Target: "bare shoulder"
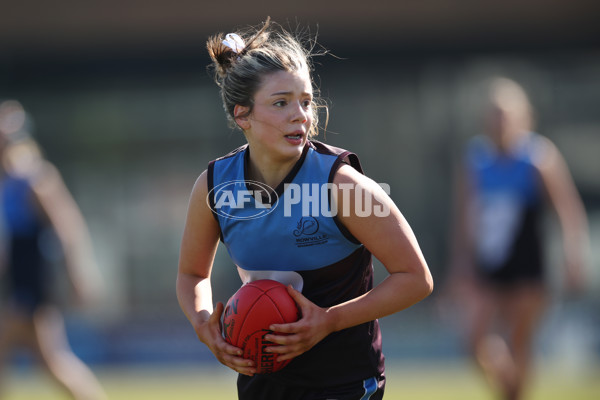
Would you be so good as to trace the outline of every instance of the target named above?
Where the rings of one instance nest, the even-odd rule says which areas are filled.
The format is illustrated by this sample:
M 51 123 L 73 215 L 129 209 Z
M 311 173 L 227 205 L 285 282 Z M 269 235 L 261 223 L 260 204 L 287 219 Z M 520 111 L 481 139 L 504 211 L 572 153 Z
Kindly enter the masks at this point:
M 180 249 L 179 268 L 180 272 L 206 277 L 210 276 L 210 272 L 218 243 L 220 231 L 218 224 L 212 213 L 207 201 L 208 189 L 208 181 L 207 171 L 204 171 L 196 180 L 191 193 Z
M 548 138 L 537 134 L 535 142 L 535 149 L 533 159 L 535 165 L 541 172 L 550 171 L 555 168 L 558 164 L 562 163 L 563 158 L 555 144 Z
M 188 223 L 194 224 L 197 228 L 201 226 L 202 229 L 213 227 L 214 219 L 213 213 L 208 201 L 209 191 L 208 173 L 205 169 L 197 178 L 193 186 L 188 205 Z
M 343 164 L 336 173 L 333 180 L 334 186 L 335 184 L 339 192 L 349 191 L 362 194 L 369 193 L 374 199 L 378 199 L 380 201 L 388 201 L 389 193 L 389 186 L 375 182 L 374 180 L 360 172 L 348 164 Z
M 208 171 L 204 170 L 198 177 L 195 182 L 192 191 L 192 196 L 204 196 L 204 197 L 208 195 Z
M 23 175 L 29 180 L 32 186 L 33 190 L 38 196 L 46 196 L 66 191 L 67 190 L 66 185 L 58 168 L 50 162 L 46 160 L 41 160 L 39 163 L 23 171 Z
M 195 225 L 211 224 L 214 218 L 208 200 L 209 193 L 208 174 L 207 170 L 204 170 L 197 178 L 193 186 L 189 200 L 188 207 L 188 222 L 193 223 L 193 221 L 200 222 Z
M 351 166 L 344 163 L 340 167 L 336 172 L 335 177 L 334 175 L 333 183 L 337 185 L 342 184 L 356 184 L 368 182 L 370 179 L 360 172 Z

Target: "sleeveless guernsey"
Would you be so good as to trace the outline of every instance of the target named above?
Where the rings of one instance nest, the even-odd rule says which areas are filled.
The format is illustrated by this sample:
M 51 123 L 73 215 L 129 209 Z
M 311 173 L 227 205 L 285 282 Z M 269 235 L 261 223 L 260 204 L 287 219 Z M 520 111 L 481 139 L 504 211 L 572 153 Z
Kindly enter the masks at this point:
M 472 179 L 475 195 L 472 211 L 475 218 L 476 261 L 481 275 L 484 279 L 497 284 L 510 284 L 522 281 L 541 281 L 544 274 L 543 267 L 540 222 L 542 206 L 542 188 L 539 174 L 534 162 L 540 148 L 541 137 L 533 133 L 529 133 L 506 154 L 500 153 L 489 139 L 483 136 L 477 136 L 471 139 L 467 148 L 467 169 Z
M 286 284 L 291 284 L 310 300 L 321 307 L 333 306 L 366 293 L 373 285 L 373 271 L 371 253 L 349 233 L 330 210 L 330 195 L 327 189 L 340 165 L 347 160 L 352 167 L 362 172 L 357 156 L 347 151 L 315 141 L 309 141 L 305 147 L 300 159 L 280 184 L 271 191 L 262 184 L 249 182 L 246 178 L 249 150 L 247 144 L 225 156 L 209 163 L 208 174 L 209 202 L 221 229 L 221 238 L 238 270 L 243 283 L 259 279 L 274 279 Z M 307 352 L 296 358 L 283 369 L 266 377 L 286 384 L 315 387 L 335 386 L 366 379 L 384 373 L 384 360 L 381 349 L 381 337 L 378 322 L 373 321 L 358 326 L 333 333 Z
M 44 232 L 45 225 L 34 202 L 33 192 L 28 179 L 6 175 L 2 183 L 2 209 L 7 239 L 8 263 L 7 280 L 11 300 L 15 305 L 24 310 L 31 313 L 40 305 L 49 300 L 50 272 L 40 247 L 40 235 Z

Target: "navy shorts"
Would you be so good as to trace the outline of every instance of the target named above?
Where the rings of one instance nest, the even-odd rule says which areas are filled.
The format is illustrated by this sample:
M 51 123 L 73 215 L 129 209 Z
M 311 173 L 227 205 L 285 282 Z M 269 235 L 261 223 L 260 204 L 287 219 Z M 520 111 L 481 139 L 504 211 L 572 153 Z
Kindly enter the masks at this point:
M 252 377 L 239 374 L 237 382 L 239 400 L 259 400 L 263 399 L 274 400 L 382 400 L 385 386 L 385 376 L 383 375 L 374 377 L 361 381 L 341 386 L 324 388 L 315 388 L 286 385 L 269 379 L 267 375 L 256 375 Z

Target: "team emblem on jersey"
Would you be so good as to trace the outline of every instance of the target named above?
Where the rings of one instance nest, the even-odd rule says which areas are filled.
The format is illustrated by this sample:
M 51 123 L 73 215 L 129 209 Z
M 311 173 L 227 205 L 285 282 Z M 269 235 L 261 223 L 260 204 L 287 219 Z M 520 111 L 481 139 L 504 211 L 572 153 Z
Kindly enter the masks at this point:
M 297 247 L 305 247 L 324 244 L 328 241 L 328 234 L 319 234 L 319 225 L 318 220 L 314 217 L 310 216 L 308 217 L 301 217 L 293 231 L 295 238 Z

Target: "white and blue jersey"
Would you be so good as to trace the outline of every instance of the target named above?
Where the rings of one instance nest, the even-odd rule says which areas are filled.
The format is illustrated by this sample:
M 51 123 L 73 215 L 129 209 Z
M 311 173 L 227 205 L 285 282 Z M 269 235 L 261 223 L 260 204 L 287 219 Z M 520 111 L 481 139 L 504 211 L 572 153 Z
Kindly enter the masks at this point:
M 476 260 L 480 273 L 489 280 L 498 284 L 527 280 L 540 280 L 543 276 L 541 242 L 539 220 L 543 201 L 541 179 L 535 163 L 541 148 L 541 136 L 529 132 L 507 152 L 501 153 L 486 136 L 476 136 L 468 142 L 466 157 L 467 170 L 474 190 L 475 199 L 471 211 L 474 217 L 474 234 L 476 249 Z
M 369 291 L 373 285 L 373 271 L 371 254 L 337 219 L 331 207 L 330 188 L 335 174 L 342 163 L 348 163 L 362 173 L 358 158 L 353 153 L 315 141 L 309 141 L 303 151 L 301 157 L 281 183 L 275 189 L 247 179 L 249 148 L 245 145 L 222 157 L 209 163 L 208 174 L 209 203 L 221 230 L 221 238 L 238 270 L 243 283 L 259 279 L 273 279 L 286 284 L 291 284 L 319 307 L 329 307 L 357 297 Z M 309 351 L 296 358 L 285 369 L 269 375 L 269 379 L 300 386 L 325 387 L 363 380 L 383 373 L 383 359 L 379 326 L 377 320 L 331 334 Z

